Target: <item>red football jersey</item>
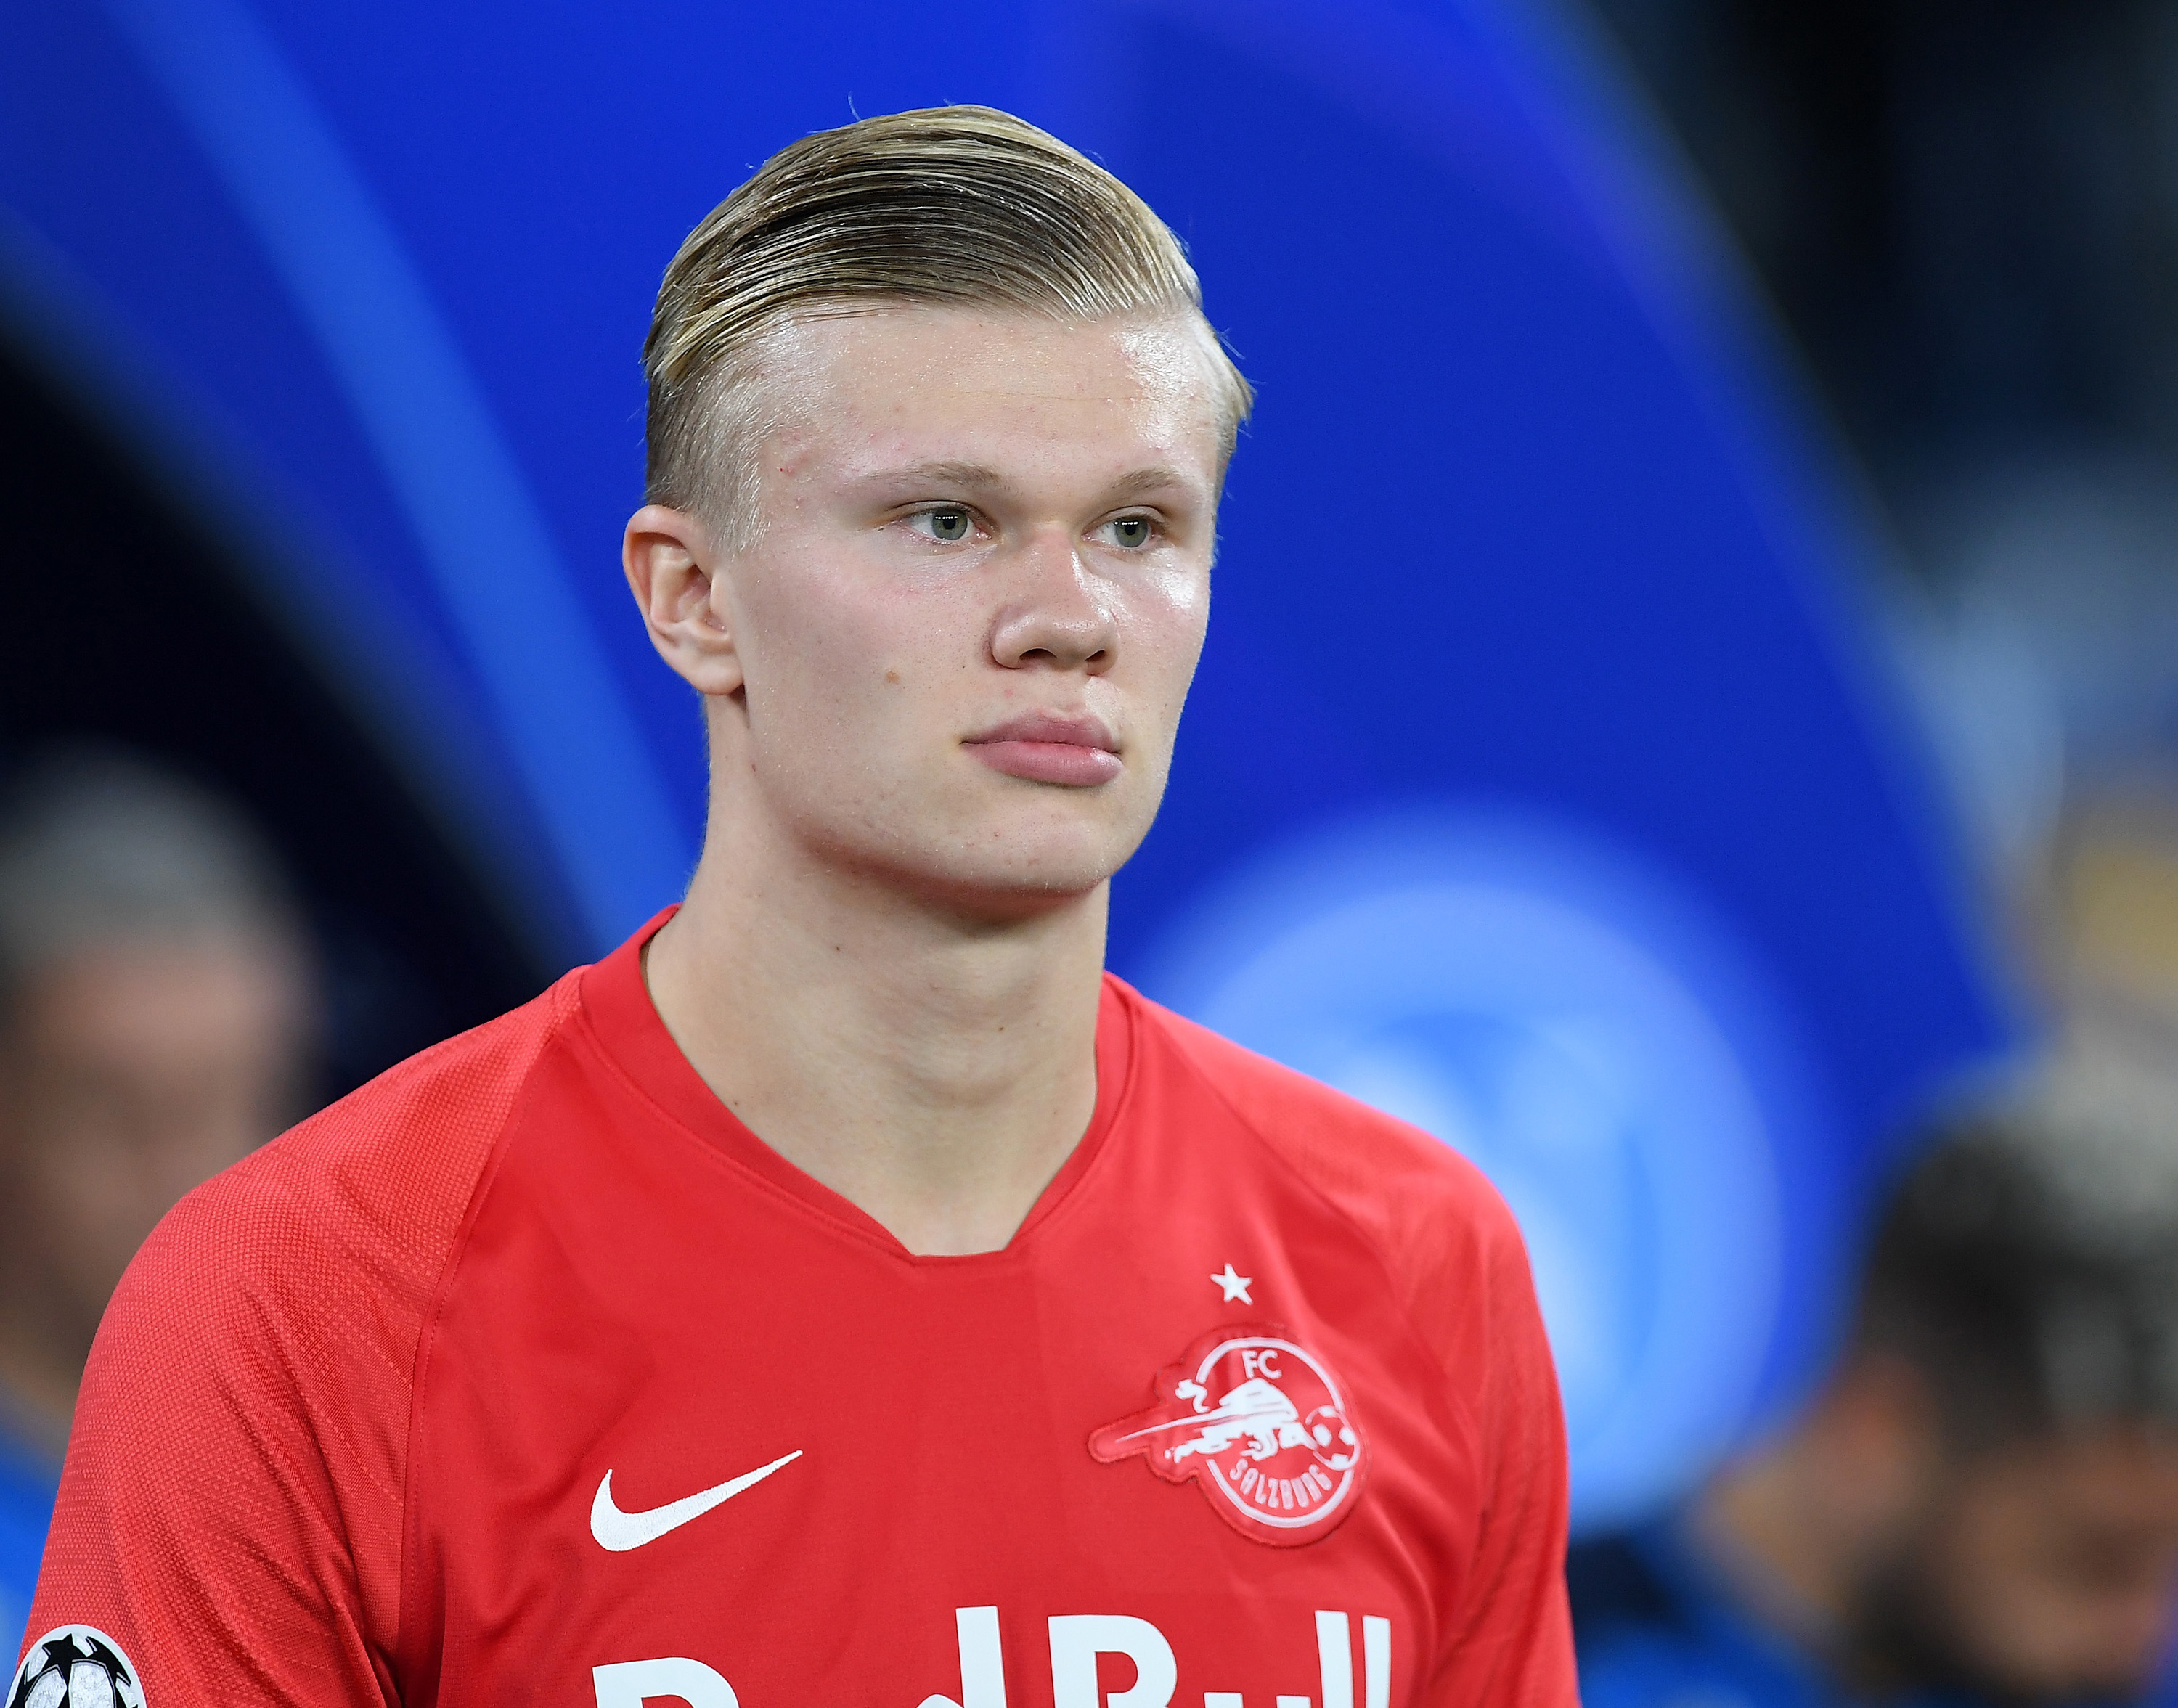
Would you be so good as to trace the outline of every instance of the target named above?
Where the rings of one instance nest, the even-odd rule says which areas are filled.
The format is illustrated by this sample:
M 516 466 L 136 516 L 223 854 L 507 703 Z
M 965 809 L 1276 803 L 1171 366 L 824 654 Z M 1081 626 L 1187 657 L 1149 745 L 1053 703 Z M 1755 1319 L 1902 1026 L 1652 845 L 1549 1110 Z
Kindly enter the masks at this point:
M 1567 1481 L 1556 1388 L 1519 1236 L 1476 1171 L 1436 1141 L 1212 1036 L 1108 979 L 1098 1022 L 1098 1105 L 1090 1130 L 1005 1250 L 922 1257 L 761 1143 L 706 1087 L 658 1020 L 639 970 L 644 933 L 518 1011 L 399 1066 L 193 1194 L 161 1227 L 121 1284 L 91 1357 L 18 1686 L 49 1697 L 89 1668 L 124 1703 L 687 1705 L 690 1708 L 1508 1708 L 1575 1701 L 1562 1578 Z

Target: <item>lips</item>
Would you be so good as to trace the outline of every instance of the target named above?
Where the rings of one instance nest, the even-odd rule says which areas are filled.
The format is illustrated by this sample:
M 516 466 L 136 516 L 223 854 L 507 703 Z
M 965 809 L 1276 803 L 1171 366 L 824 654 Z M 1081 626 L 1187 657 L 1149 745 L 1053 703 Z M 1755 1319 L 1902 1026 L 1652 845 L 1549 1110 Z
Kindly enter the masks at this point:
M 1070 717 L 1041 712 L 1019 717 L 969 740 L 965 744 L 972 754 L 995 770 L 1027 780 L 1071 787 L 1092 787 L 1113 780 L 1124 770 L 1115 741 L 1101 720 L 1089 714 Z

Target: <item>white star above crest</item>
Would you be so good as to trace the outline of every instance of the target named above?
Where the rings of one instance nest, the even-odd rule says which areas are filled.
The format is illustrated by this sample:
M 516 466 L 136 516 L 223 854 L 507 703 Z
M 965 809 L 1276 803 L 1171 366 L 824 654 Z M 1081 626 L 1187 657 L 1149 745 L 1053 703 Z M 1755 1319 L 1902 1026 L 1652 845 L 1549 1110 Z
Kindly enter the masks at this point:
M 1252 1278 L 1238 1275 L 1229 1261 L 1223 1273 L 1208 1278 L 1223 1290 L 1223 1303 L 1237 1301 L 1253 1304 L 1248 1289 L 1252 1284 Z

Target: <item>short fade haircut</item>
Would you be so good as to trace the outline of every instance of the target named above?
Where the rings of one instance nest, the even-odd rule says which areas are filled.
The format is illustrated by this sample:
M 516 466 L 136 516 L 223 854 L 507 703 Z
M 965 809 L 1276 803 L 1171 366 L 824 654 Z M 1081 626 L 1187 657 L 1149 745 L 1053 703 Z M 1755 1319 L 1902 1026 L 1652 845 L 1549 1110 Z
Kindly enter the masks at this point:
M 2160 1059 L 2170 1041 L 2076 1034 L 2054 1069 L 2023 1094 L 1956 1115 L 1901 1181 L 1882 1219 L 1865 1276 L 1858 1338 L 1861 1349 L 1889 1351 L 1920 1371 L 1946 1434 L 1955 1448 L 1971 1452 L 2077 1427 L 2140 1420 L 2178 1425 L 2178 1078 Z
M 107 945 L 180 943 L 241 937 L 262 942 L 280 953 L 300 954 L 305 943 L 299 911 L 277 860 L 254 829 L 225 803 L 191 782 L 123 750 L 90 743 L 50 749 L 22 768 L 0 802 L 0 1024 L 10 1021 L 25 984 L 56 961 Z
M 1087 157 L 1025 121 L 988 107 L 955 106 L 879 116 L 801 139 L 772 157 L 695 227 L 666 270 L 643 355 L 648 383 L 647 500 L 703 516 L 739 545 L 753 537 L 754 445 L 769 426 L 749 402 L 766 335 L 794 319 L 856 314 L 900 304 L 1005 309 L 1070 324 L 1130 315 L 1191 317 L 1202 326 L 1223 420 L 1221 464 L 1253 404 L 1251 390 L 1203 319 L 1200 284 L 1179 242 L 1133 191 Z

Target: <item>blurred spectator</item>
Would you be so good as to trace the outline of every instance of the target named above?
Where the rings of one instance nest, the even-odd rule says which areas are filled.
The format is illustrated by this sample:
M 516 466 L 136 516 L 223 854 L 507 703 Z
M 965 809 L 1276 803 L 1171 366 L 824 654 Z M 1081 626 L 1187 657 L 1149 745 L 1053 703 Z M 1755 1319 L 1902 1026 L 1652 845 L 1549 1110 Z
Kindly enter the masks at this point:
M 1686 1513 L 1641 1531 L 1577 1547 L 1570 1568 L 1588 1708 L 1735 1708 L 1870 1700 L 2053 1704 L 2129 1700 L 2148 1690 L 2168 1651 L 2178 1596 L 2178 1079 L 2134 1032 L 2079 1033 L 2034 1095 L 1964 1123 L 1928 1152 L 1896 1192 L 1871 1251 L 1852 1339 L 1827 1388 L 1800 1420 L 1717 1478 Z
M 312 966 L 295 910 L 270 853 L 226 807 L 194 786 L 117 753 L 91 748 L 52 755 L 26 770 L 0 809 L 0 1198 L 9 1208 L 0 1249 L 0 1623 L 9 1642 L 26 1616 L 84 1361 L 108 1297 L 136 1248 L 179 1196 L 271 1136 L 296 1115 L 315 1026 Z
M 2072 804 L 2056 835 L 2027 911 L 2040 929 L 2036 957 L 2042 980 L 2071 1012 L 2093 1015 L 2100 1030 L 2133 1034 L 2143 1053 L 2158 1048 L 2178 1061 L 2178 787 L 2166 772 L 2142 768 L 2121 784 L 2110 784 Z

